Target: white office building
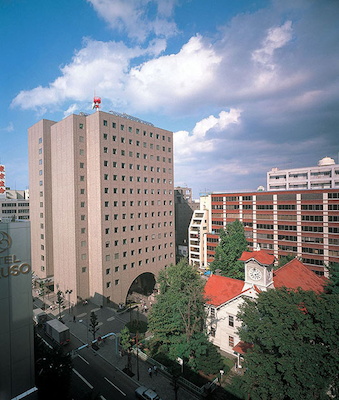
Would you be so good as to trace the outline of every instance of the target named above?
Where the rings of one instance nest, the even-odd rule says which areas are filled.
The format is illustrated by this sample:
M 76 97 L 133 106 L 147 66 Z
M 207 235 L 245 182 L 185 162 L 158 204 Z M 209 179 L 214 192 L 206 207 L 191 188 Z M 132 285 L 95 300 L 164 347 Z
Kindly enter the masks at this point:
M 267 191 L 286 190 L 319 189 L 324 189 L 339 188 L 339 164 L 335 164 L 335 161 L 329 157 L 325 157 L 319 161 L 317 166 L 301 168 L 287 169 L 281 170 L 277 168 L 272 168 L 272 170 L 267 173 Z

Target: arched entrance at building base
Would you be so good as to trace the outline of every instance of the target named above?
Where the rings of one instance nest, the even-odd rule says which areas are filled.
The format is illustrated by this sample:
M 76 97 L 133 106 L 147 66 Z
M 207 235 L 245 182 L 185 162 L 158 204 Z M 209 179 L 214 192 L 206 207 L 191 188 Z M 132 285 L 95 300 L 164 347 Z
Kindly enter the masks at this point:
M 148 272 L 140 275 L 133 281 L 128 292 L 126 299 L 126 303 L 131 302 L 129 301 L 134 301 L 138 302 L 142 298 L 146 298 L 150 296 L 156 292 L 156 282 L 155 277 L 153 273 L 148 273 Z

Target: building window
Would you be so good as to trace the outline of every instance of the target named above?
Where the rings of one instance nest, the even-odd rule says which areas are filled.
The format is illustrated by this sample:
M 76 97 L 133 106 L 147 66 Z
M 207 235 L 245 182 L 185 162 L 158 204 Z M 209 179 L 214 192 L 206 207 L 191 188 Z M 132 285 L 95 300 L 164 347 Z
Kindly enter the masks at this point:
M 229 347 L 232 347 L 233 349 L 234 345 L 234 337 L 233 336 L 229 336 L 228 339 Z
M 229 325 L 230 327 L 234 327 L 234 316 L 229 316 Z
M 106 126 L 107 126 L 107 120 L 103 120 L 103 125 Z
M 119 279 L 116 279 L 115 281 L 115 285 L 118 285 L 119 283 Z
M 111 282 L 109 281 L 110 282 L 106 282 L 106 288 L 109 288 L 111 286 Z

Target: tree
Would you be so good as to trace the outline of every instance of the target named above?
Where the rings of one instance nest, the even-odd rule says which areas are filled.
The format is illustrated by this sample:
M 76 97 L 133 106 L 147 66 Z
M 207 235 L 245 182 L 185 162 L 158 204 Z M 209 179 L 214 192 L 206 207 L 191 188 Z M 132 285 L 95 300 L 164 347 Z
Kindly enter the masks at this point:
M 289 255 L 283 256 L 280 257 L 278 263 L 278 267 L 276 268 L 279 268 L 283 266 L 294 259 L 295 257 L 295 255 L 287 254 Z
M 130 332 L 127 326 L 125 325 L 123 329 L 120 332 L 120 343 L 124 352 L 127 352 L 127 356 L 128 354 L 126 369 L 130 371 L 131 371 L 131 352 L 130 354 L 131 346 L 132 346 Z
M 160 293 L 157 298 L 157 302 L 153 306 L 149 318 L 149 329 L 154 335 L 153 343 L 152 347 L 154 355 L 158 352 L 166 354 L 170 359 L 175 360 L 179 357 L 183 359 L 194 369 L 199 369 L 198 360 L 207 355 L 208 343 L 208 339 L 205 330 L 206 313 L 205 312 L 204 283 L 192 265 L 188 265 L 186 260 L 182 260 L 176 265 L 172 265 L 161 271 L 159 275 Z
M 256 300 L 246 299 L 240 309 L 238 317 L 243 323 L 239 331 L 241 340 L 253 344 L 253 348 L 245 356 L 245 362 L 246 372 L 243 378 L 244 389 L 253 400 L 276 400 L 327 399 L 329 389 L 338 394 L 339 356 L 337 343 L 339 335 L 338 296 L 324 294 L 319 295 L 311 291 L 293 291 L 284 288 L 261 292 Z
M 215 272 L 216 270 L 220 270 L 222 275 L 225 276 L 237 279 L 244 279 L 244 264 L 239 259 L 244 251 L 247 249 L 247 241 L 242 223 L 238 220 L 228 224 L 224 230 L 220 230 L 220 240 L 218 246 L 216 247 L 214 260 L 210 265 L 211 271 Z
M 332 263 L 328 266 L 329 276 L 329 280 L 325 288 L 325 291 L 330 294 L 339 294 L 339 263 Z
M 58 290 L 57 294 L 57 298 L 56 303 L 58 304 L 59 312 L 59 319 L 61 319 L 61 307 L 63 303 L 63 294 L 61 290 Z
M 96 337 L 96 333 L 99 329 L 98 324 L 99 326 L 98 318 L 96 314 L 92 311 L 90 315 L 90 319 L 89 330 L 92 334 L 93 336 L 93 341 L 95 341 Z

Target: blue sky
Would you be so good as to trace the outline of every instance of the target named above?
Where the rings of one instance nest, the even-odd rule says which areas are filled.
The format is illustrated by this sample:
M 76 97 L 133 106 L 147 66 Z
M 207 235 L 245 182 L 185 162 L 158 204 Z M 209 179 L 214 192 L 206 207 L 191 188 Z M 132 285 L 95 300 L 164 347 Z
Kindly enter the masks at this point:
M 0 28 L 1 38 L 0 83 L 1 109 L 0 113 L 1 163 L 6 165 L 6 184 L 13 189 L 25 189 L 28 185 L 27 129 L 42 118 L 58 121 L 71 113 L 90 112 L 94 92 L 102 98 L 102 110 L 125 112 L 151 122 L 155 125 L 174 132 L 175 185 L 192 186 L 195 198 L 203 191 L 224 191 L 253 190 L 266 183 L 266 174 L 272 167 L 285 168 L 316 165 L 323 156 L 330 156 L 338 163 L 339 145 L 339 2 L 335 0 L 232 0 L 0 0 Z

